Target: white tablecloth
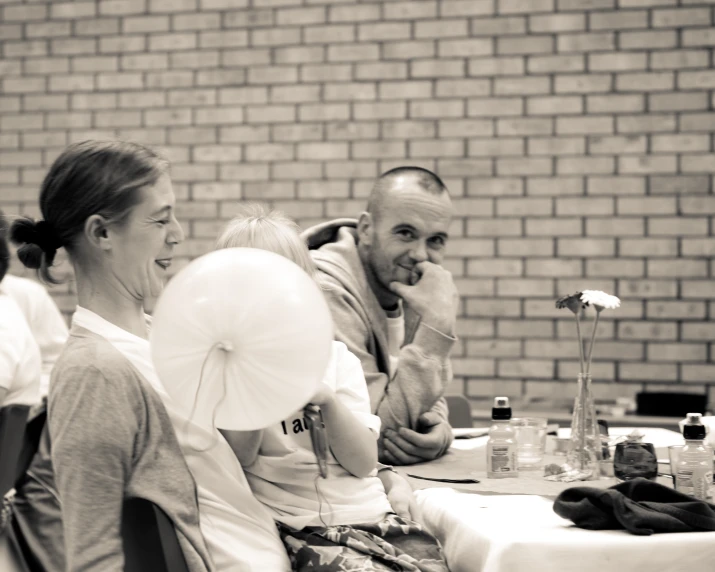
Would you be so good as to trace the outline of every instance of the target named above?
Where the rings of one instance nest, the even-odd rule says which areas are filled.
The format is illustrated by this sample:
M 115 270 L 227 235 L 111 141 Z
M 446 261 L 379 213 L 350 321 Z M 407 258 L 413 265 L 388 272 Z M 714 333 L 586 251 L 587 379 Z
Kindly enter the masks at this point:
M 536 496 L 490 496 L 458 492 L 448 488 L 430 488 L 415 492 L 422 510 L 424 522 L 433 534 L 442 542 L 451 572 L 673 572 L 715 570 L 715 532 L 701 533 L 657 534 L 647 537 L 631 535 L 625 531 L 590 531 L 577 528 L 570 521 L 562 519 L 553 512 L 552 501 Z

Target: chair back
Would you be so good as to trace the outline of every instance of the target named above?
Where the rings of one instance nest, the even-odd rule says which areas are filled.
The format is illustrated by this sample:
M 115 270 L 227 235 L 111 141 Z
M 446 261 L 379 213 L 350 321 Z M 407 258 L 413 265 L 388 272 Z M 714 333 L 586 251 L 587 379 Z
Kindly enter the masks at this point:
M 461 395 L 447 395 L 445 397 L 449 410 L 449 419 L 450 425 L 454 428 L 471 428 L 473 425 L 470 402 L 463 396 Z
M 18 474 L 18 462 L 22 448 L 26 424 L 30 409 L 28 405 L 13 404 L 0 408 L 0 499 L 14 486 Z
M 28 470 L 39 448 L 42 435 L 46 425 L 47 417 L 47 412 L 46 399 L 42 403 L 34 407 L 30 410 L 23 434 L 21 447 L 18 458 L 15 482 L 15 488 L 17 489 L 18 485 L 25 474 Z
M 125 569 L 134 572 L 188 572 L 188 567 L 183 552 L 179 543 L 173 523 L 162 509 L 148 500 L 139 498 L 129 498 L 124 500 L 121 527 L 121 531 L 125 560 Z

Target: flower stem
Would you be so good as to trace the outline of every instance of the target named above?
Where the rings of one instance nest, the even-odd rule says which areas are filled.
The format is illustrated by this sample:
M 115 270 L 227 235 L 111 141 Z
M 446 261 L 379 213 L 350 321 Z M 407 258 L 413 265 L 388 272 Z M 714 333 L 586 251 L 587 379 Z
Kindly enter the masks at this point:
M 596 332 L 601 311 L 597 309 L 596 317 L 594 323 L 593 328 L 588 356 L 588 361 L 586 367 L 586 373 L 590 373 L 591 362 L 596 335 Z
M 581 332 L 580 323 L 579 313 L 575 311 L 576 322 L 576 326 L 578 338 L 579 352 L 580 360 L 581 372 L 585 373 L 584 368 L 583 340 Z

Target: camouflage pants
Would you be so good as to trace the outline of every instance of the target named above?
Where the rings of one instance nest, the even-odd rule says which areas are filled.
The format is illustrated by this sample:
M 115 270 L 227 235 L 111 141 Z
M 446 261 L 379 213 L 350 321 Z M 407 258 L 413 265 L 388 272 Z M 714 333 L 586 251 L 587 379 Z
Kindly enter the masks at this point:
M 439 542 L 418 524 L 391 513 L 384 520 L 376 524 L 322 527 L 307 527 L 299 531 L 279 523 L 279 531 L 290 558 L 294 572 L 384 572 L 448 572 Z

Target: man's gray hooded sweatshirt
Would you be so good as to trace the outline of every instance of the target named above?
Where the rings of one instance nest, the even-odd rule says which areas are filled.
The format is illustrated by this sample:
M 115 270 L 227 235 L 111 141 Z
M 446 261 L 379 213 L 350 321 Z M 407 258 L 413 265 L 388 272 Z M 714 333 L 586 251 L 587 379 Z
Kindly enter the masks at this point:
M 400 351 L 398 369 L 391 379 L 387 316 L 369 285 L 357 248 L 357 221 L 353 219 L 340 219 L 308 228 L 303 234 L 319 271 L 319 279 L 332 313 L 336 330 L 336 338 L 346 344 L 349 350 L 360 359 L 367 383 L 373 412 L 382 419 L 382 430 L 406 427 L 417 430 L 419 416 L 432 409 L 447 421 L 448 411 L 443 395 L 452 378 L 452 371 L 449 355 L 456 339 L 440 332 L 421 322 L 420 317 L 403 301 L 405 328 L 405 339 Z M 444 444 L 444 451 L 450 445 L 451 439 Z

